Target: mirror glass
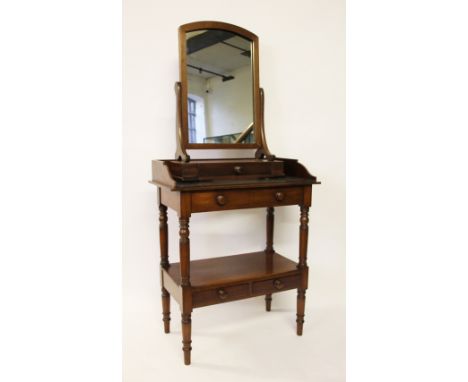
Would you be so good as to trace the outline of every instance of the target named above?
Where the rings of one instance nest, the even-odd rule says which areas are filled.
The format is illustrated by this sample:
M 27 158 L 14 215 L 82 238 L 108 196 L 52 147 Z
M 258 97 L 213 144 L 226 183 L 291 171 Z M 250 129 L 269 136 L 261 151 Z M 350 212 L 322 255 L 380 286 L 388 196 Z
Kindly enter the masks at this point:
M 188 143 L 255 143 L 253 102 L 252 41 L 228 31 L 216 29 L 190 31 L 186 35 L 186 59 L 188 116 Z

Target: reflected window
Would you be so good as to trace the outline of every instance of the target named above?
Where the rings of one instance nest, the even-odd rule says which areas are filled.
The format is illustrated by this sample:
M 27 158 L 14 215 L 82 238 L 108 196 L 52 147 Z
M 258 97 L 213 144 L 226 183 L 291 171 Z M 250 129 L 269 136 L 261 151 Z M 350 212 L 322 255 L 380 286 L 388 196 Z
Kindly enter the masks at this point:
M 197 142 L 196 125 L 196 101 L 192 98 L 188 97 L 188 122 L 189 138 L 189 142 Z

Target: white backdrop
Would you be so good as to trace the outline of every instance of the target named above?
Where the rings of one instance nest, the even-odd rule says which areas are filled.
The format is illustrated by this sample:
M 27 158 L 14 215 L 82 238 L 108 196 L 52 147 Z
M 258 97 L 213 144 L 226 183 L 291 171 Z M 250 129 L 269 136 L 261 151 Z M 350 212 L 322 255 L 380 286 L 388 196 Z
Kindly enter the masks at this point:
M 244 0 L 223 3 L 213 0 L 173 2 L 148 0 L 128 0 L 124 2 L 123 135 L 123 222 L 124 382 L 154 381 L 164 373 L 172 377 L 189 377 L 193 380 L 209 380 L 221 377 L 225 380 L 256 380 L 264 378 L 282 380 L 344 381 L 345 345 L 345 39 L 345 6 L 343 0 L 250 1 Z M 149 184 L 152 159 L 172 158 L 175 150 L 175 99 L 173 87 L 178 78 L 178 52 L 177 29 L 180 24 L 200 20 L 217 20 L 239 25 L 257 34 L 260 40 L 260 84 L 265 90 L 265 112 L 267 141 L 270 149 L 277 156 L 298 158 L 323 184 L 314 188 L 310 220 L 309 252 L 310 280 L 306 301 L 306 312 L 303 338 L 295 335 L 295 291 L 273 295 L 272 313 L 265 313 L 263 297 L 196 310 L 192 316 L 192 366 L 185 367 L 182 360 L 179 307 L 172 299 L 171 335 L 163 334 L 160 300 L 158 228 L 156 188 Z M 265 244 L 265 212 L 262 208 L 242 211 L 193 215 L 191 221 L 191 257 L 196 258 L 220 256 L 262 249 Z M 275 250 L 292 259 L 298 258 L 299 207 L 276 208 Z M 169 211 L 170 260 L 176 262 L 178 245 L 176 215 Z

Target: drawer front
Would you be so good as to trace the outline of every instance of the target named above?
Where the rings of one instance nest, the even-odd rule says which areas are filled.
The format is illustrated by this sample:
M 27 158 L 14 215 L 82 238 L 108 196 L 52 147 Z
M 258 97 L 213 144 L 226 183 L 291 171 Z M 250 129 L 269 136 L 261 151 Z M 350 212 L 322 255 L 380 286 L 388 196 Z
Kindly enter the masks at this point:
M 216 304 L 246 298 L 250 296 L 250 291 L 249 284 L 242 284 L 228 287 L 224 287 L 197 292 L 193 292 L 193 307 L 198 307 Z
M 202 166 L 198 166 L 198 174 L 200 179 L 211 179 L 215 178 L 236 176 L 240 177 L 247 176 L 269 177 L 282 176 L 284 175 L 283 161 L 266 161 L 264 162 L 242 163 L 242 162 L 226 164 L 227 163 L 207 163 Z
M 288 205 L 302 204 L 304 195 L 304 187 L 277 187 L 279 188 L 238 190 L 195 192 L 192 195 L 192 212 L 198 212 L 217 211 L 233 209 L 262 207 Z
M 197 162 L 196 160 L 187 163 L 183 162 L 173 161 L 168 162 L 171 174 L 175 179 L 187 181 L 200 180 L 219 179 L 237 177 L 240 179 L 244 178 L 261 177 L 277 177 L 284 176 L 284 161 L 280 160 L 269 161 L 265 160 L 233 161 L 211 161 Z
M 273 293 L 285 290 L 294 289 L 300 287 L 300 275 L 295 275 L 293 276 L 289 276 L 276 278 L 262 281 L 254 282 L 252 288 L 252 293 L 255 295 L 260 295 L 269 293 Z

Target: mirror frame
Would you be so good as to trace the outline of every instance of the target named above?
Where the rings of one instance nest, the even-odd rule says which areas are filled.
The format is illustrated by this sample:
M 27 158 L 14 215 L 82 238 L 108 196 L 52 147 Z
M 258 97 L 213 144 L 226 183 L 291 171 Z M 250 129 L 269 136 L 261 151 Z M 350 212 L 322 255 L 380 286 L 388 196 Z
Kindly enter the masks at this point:
M 176 137 L 180 140 L 182 151 L 185 152 L 185 149 L 257 149 L 262 147 L 262 138 L 260 129 L 261 125 L 260 95 L 259 76 L 259 58 L 258 37 L 253 33 L 245 29 L 232 24 L 214 21 L 198 21 L 179 26 L 179 53 L 180 87 L 180 117 L 179 130 Z M 252 42 L 252 50 L 251 54 L 252 62 L 252 78 L 253 116 L 255 143 L 190 143 L 188 140 L 188 106 L 187 95 L 188 89 L 186 61 L 187 63 L 186 46 L 186 33 L 206 29 L 214 29 L 225 30 L 231 32 L 249 40 Z

